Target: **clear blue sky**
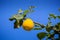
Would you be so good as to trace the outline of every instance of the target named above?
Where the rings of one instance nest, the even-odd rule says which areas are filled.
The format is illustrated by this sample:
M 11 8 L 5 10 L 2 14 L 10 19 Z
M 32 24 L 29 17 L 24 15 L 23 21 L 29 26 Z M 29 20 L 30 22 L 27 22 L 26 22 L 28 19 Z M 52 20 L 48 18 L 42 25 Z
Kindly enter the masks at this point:
M 15 21 L 10 22 L 12 21 L 9 21 L 9 19 L 12 15 L 17 13 L 17 10 L 21 9 L 20 8 L 24 10 L 28 9 L 28 7 L 32 5 L 37 7 L 34 9 L 36 11 L 34 12 L 33 13 L 28 15 L 27 17 L 31 18 L 33 21 L 43 24 L 47 24 L 48 20 L 49 19 L 47 19 L 49 14 L 52 13 L 57 14 L 55 15 L 60 15 L 60 11 L 59 13 L 58 8 L 60 8 L 60 0 L 0 0 L 0 40 L 38 40 L 37 36 L 35 35 L 40 32 L 45 32 L 45 30 L 43 30 L 39 31 L 41 30 L 37 31 L 33 30 L 28 32 L 29 31 L 25 31 L 21 26 L 19 29 L 13 29 L 13 22 Z M 54 22 L 53 26 L 57 21 L 58 22 L 60 21 L 58 20 L 57 19 L 55 23 L 53 20 L 52 22 Z M 44 40 L 45 40 L 45 39 L 44 38 Z

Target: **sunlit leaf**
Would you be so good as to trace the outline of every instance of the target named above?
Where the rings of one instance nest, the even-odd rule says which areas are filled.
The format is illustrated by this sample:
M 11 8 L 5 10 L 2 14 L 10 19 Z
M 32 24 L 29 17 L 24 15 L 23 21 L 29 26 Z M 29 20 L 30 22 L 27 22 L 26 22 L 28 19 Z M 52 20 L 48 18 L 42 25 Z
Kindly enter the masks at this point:
M 49 14 L 49 16 L 55 19 L 56 19 L 56 16 L 53 14 Z
M 41 24 L 34 22 L 35 26 L 36 27 L 40 27 L 41 25 Z
M 48 27 L 50 27 L 52 22 L 48 22 Z
M 42 33 L 38 33 L 37 36 L 40 40 L 41 39 L 44 38 L 47 34 L 48 33 L 40 32 Z
M 23 14 L 24 17 L 29 11 L 30 10 L 25 10 Z
M 21 8 L 20 10 L 19 8 L 18 13 L 22 13 L 23 12 Z
M 15 21 L 14 24 L 14 28 L 18 28 L 22 25 L 23 21 L 21 19 L 19 22 Z
M 14 19 L 9 18 L 10 21 L 13 21 Z
M 43 28 L 34 28 L 34 30 L 41 30 Z
M 49 14 L 49 16 L 54 16 L 54 14 Z
M 48 37 L 52 36 L 50 35 L 52 34 L 47 34 Z
M 54 38 L 54 34 L 48 34 L 48 39 L 53 39 Z
M 26 16 L 27 13 L 33 12 L 35 11 L 31 9 L 36 7 L 34 6 L 30 6 L 28 10 L 26 10 L 23 12 L 23 16 Z
M 39 27 L 39 25 L 37 24 L 35 24 L 35 27 Z
M 46 27 L 42 24 L 41 24 L 34 22 L 35 26 L 35 27 L 39 27 L 43 28 Z

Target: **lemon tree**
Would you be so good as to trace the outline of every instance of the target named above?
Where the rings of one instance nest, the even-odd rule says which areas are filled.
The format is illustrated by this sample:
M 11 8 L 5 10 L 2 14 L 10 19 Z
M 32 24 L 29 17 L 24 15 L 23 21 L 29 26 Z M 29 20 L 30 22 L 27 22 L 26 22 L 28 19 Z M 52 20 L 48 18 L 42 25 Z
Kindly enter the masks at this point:
M 52 18 L 55 20 L 55 19 L 57 19 L 57 18 L 60 19 L 60 16 L 59 15 L 58 16 L 53 14 L 49 14 L 48 21 L 47 25 L 43 25 L 44 24 L 36 23 L 36 22 L 33 22 L 33 20 L 30 19 L 30 18 L 26 18 L 27 13 L 33 12 L 32 8 L 34 8 L 34 6 L 31 6 L 31 7 L 30 6 L 28 10 L 25 10 L 24 12 L 21 10 L 18 11 L 18 14 L 14 15 L 11 18 L 9 18 L 10 21 L 15 20 L 15 22 L 14 22 L 14 28 L 19 28 L 20 26 L 22 26 L 24 30 L 29 31 L 33 29 L 33 30 L 41 30 L 43 28 L 44 29 L 45 27 L 46 31 L 47 31 L 47 33 L 43 32 L 37 34 L 37 36 L 39 39 L 42 39 L 47 36 L 46 40 L 48 40 L 48 39 L 52 39 L 52 40 L 60 40 L 60 22 L 57 23 L 58 24 L 52 25 L 52 23 L 51 20 Z M 59 38 L 56 39 L 54 37 L 55 34 L 58 34 L 59 35 Z M 54 32 L 51 32 L 52 29 Z M 60 9 L 59 10 L 60 11 Z M 51 33 L 50 33 L 51 32 Z

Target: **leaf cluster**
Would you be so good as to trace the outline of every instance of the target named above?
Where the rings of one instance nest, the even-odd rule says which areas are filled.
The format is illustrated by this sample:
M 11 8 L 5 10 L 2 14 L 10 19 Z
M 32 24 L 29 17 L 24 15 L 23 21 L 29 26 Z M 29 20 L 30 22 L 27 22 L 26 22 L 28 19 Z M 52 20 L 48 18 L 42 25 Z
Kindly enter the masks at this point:
M 46 40 L 50 39 L 53 40 L 60 40 L 60 22 L 59 22 L 56 24 L 52 26 L 51 25 L 52 22 L 51 21 L 52 17 L 55 21 L 56 18 L 60 19 L 60 16 L 57 16 L 53 14 L 49 14 L 49 16 L 48 20 L 49 20 L 47 25 L 43 27 L 46 29 L 47 33 L 45 32 L 41 32 L 37 34 L 38 39 L 40 39 L 40 40 L 46 37 L 47 36 Z M 54 38 L 55 34 L 58 34 L 59 37 L 58 38 Z M 51 31 L 52 30 L 55 32 L 50 33 Z

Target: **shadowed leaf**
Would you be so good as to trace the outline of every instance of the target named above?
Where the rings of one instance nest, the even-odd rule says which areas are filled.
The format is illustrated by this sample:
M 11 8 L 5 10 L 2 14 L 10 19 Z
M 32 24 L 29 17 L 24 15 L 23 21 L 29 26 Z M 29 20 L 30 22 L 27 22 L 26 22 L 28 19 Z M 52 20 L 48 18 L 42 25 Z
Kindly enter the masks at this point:
M 9 18 L 10 21 L 13 21 L 14 19 Z
M 56 16 L 59 18 L 60 20 L 60 16 Z
M 48 17 L 49 20 L 52 20 L 50 19 L 52 18 Z
M 55 26 L 57 30 L 60 30 L 60 22 L 55 25 Z
M 47 34 L 48 33 L 40 32 L 42 33 L 38 33 L 37 36 L 40 40 L 41 39 L 44 38 Z
M 29 9 L 35 8 L 35 6 L 30 6 Z
M 48 32 L 50 32 L 53 28 L 53 26 L 48 27 L 47 25 L 46 30 Z

